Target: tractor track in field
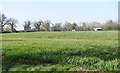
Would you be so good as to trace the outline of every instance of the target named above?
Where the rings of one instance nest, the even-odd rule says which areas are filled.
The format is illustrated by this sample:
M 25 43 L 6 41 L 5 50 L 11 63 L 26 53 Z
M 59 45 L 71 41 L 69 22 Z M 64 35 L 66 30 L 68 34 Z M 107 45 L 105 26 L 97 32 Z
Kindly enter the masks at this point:
M 99 71 L 97 70 L 88 70 L 90 69 L 83 68 L 79 66 L 72 66 L 74 67 L 69 67 L 67 71 Z M 66 66 L 58 64 L 41 64 L 44 66 L 51 66 L 55 65 L 59 67 L 61 67 L 68 68 Z
M 67 71 L 98 71 L 96 70 L 89 70 L 85 68 L 83 68 L 79 66 L 74 66 L 76 67 L 72 67 Z

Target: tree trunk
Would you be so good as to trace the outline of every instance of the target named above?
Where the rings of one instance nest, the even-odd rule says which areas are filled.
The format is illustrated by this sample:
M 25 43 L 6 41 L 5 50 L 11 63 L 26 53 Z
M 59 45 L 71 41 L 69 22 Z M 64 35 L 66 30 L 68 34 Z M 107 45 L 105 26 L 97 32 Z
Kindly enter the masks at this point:
M 3 32 L 3 28 L 2 26 L 0 32 Z

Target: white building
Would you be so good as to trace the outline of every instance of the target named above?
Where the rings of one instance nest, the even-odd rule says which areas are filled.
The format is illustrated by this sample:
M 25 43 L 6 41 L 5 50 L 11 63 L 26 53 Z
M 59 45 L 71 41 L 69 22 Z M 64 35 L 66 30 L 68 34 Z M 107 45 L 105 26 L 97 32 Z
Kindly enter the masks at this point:
M 102 31 L 102 27 L 97 27 L 93 28 L 94 30 L 95 31 Z

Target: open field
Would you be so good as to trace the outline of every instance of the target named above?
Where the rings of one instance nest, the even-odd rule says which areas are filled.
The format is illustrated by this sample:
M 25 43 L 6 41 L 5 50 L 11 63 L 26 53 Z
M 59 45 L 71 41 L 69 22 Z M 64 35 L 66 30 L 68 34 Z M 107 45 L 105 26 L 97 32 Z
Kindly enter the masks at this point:
M 118 71 L 118 62 L 119 60 L 117 59 L 118 53 L 118 32 L 116 31 L 81 31 L 79 32 L 38 32 L 18 33 L 12 33 L 2 34 L 2 42 L 3 66 L 3 71 L 47 71 L 71 71 L 90 70 L 111 71 Z

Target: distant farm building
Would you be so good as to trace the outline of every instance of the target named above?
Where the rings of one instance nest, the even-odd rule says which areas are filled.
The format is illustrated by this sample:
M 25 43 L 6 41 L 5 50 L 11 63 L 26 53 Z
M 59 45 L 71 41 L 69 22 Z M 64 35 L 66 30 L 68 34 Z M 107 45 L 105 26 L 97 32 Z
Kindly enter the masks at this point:
M 97 27 L 93 28 L 94 30 L 95 31 L 102 31 L 102 27 Z
M 71 31 L 77 31 L 75 29 Z

